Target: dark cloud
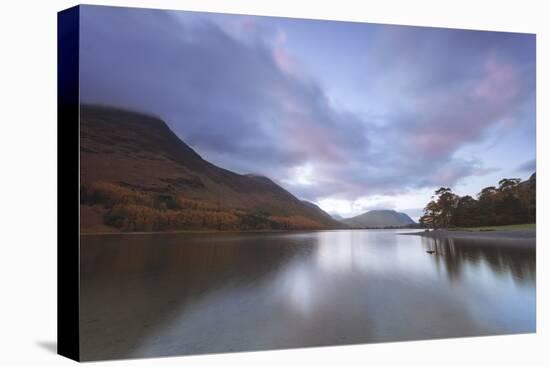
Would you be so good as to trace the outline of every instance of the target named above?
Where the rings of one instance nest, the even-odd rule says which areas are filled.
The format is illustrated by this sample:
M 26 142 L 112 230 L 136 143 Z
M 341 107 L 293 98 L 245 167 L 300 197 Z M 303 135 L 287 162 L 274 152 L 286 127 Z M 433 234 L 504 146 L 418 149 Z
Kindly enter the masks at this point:
M 374 41 L 374 50 L 365 69 L 365 80 L 358 80 L 369 99 L 366 104 L 386 105 L 386 113 L 375 123 L 368 118 L 333 108 L 320 84 L 303 74 L 284 48 L 266 40 L 278 33 L 267 27 L 258 25 L 249 17 L 236 17 L 248 37 L 240 38 L 219 24 L 197 16 L 190 22 L 172 12 L 135 9 L 85 6 L 82 11 L 81 32 L 81 97 L 83 102 L 116 105 L 161 116 L 181 138 L 206 158 L 223 167 L 245 173 L 252 172 L 269 176 L 299 196 L 313 200 L 327 196 L 350 198 L 376 193 L 390 194 L 406 188 L 419 188 L 453 184 L 465 177 L 488 173 L 479 160 L 459 158 L 456 153 L 462 147 L 482 139 L 494 125 L 514 122 L 532 98 L 534 91 L 534 37 L 509 34 L 379 26 Z
M 116 105 L 157 114 L 166 120 L 178 135 L 204 155 L 219 157 L 233 169 L 252 171 L 278 177 L 288 167 L 308 161 L 316 161 L 345 163 L 348 156 L 364 157 L 369 144 L 363 126 L 357 118 L 332 110 L 320 88 L 313 82 L 298 79 L 282 70 L 268 46 L 260 40 L 251 44 L 234 39 L 213 23 L 203 22 L 188 28 L 169 13 L 157 11 L 87 7 L 83 10 L 82 32 L 81 97 L 84 102 Z
M 536 171 L 536 160 L 534 159 L 532 159 L 520 165 L 516 168 L 516 171 L 520 172 L 533 173 Z

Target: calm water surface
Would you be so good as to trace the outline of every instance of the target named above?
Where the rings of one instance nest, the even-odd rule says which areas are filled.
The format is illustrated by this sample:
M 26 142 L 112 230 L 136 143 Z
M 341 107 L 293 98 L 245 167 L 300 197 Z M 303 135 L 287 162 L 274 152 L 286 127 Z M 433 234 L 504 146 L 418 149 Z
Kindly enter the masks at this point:
M 277 233 L 175 234 L 81 236 L 81 353 L 84 360 L 158 356 L 408 340 L 531 332 L 535 332 L 535 249 L 502 247 L 462 240 L 439 240 L 400 234 L 406 231 L 374 230 Z M 425 252 L 430 249 L 438 249 L 434 256 Z

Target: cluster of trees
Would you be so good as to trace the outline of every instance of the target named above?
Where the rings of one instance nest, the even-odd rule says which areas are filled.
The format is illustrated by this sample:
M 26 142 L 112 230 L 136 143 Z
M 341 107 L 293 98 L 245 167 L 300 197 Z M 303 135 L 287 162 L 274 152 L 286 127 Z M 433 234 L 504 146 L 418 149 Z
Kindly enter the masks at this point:
M 436 191 L 431 200 L 424 209 L 424 215 L 419 219 L 422 225 L 433 228 L 468 227 L 519 224 L 536 222 L 536 177 L 534 173 L 529 180 L 523 182 L 517 178 L 506 178 L 499 181 L 498 187 L 492 186 L 482 189 L 475 198 L 468 195 L 462 197 L 453 193 L 449 187 L 442 187 Z
M 105 224 L 123 231 L 199 230 L 203 229 L 222 230 L 251 230 L 274 229 L 321 229 L 321 224 L 307 218 L 295 215 L 283 216 L 276 216 L 262 210 L 252 210 L 225 208 L 220 205 L 181 197 L 168 193 L 147 192 L 107 182 L 93 182 L 95 183 L 82 185 L 80 191 L 80 204 L 91 206 L 98 205 L 106 209 L 102 220 Z

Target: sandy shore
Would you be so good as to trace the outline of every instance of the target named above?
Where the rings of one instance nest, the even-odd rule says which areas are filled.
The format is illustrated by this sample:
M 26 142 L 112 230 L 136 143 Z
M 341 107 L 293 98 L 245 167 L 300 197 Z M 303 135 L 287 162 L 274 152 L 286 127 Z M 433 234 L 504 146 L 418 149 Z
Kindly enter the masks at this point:
M 497 231 L 459 231 L 437 230 L 427 232 L 423 231 L 410 233 L 402 233 L 402 235 L 417 235 L 437 239 L 449 239 L 470 240 L 473 242 L 480 242 L 502 246 L 511 246 L 532 247 L 536 246 L 536 230 L 519 230 Z

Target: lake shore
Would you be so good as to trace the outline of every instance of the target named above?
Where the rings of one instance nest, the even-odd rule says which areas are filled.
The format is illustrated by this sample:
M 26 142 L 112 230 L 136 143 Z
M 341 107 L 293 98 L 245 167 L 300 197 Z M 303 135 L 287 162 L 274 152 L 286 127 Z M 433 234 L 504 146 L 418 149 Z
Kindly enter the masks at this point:
M 195 230 L 178 230 L 156 231 L 141 231 L 127 232 L 123 231 L 101 232 L 80 232 L 79 236 L 107 236 L 118 235 L 122 236 L 131 235 L 162 235 L 185 234 L 223 235 L 226 234 L 263 234 L 286 233 L 299 233 L 310 232 L 333 231 L 337 231 L 342 229 L 270 229 L 228 230 L 202 229 L 197 229 Z
M 517 247 L 536 247 L 536 230 L 512 230 L 478 231 L 460 231 L 436 230 L 428 232 L 424 231 L 408 233 L 401 233 L 401 235 L 415 235 L 437 239 L 448 239 L 469 240 L 477 242 L 481 242 L 498 246 Z

